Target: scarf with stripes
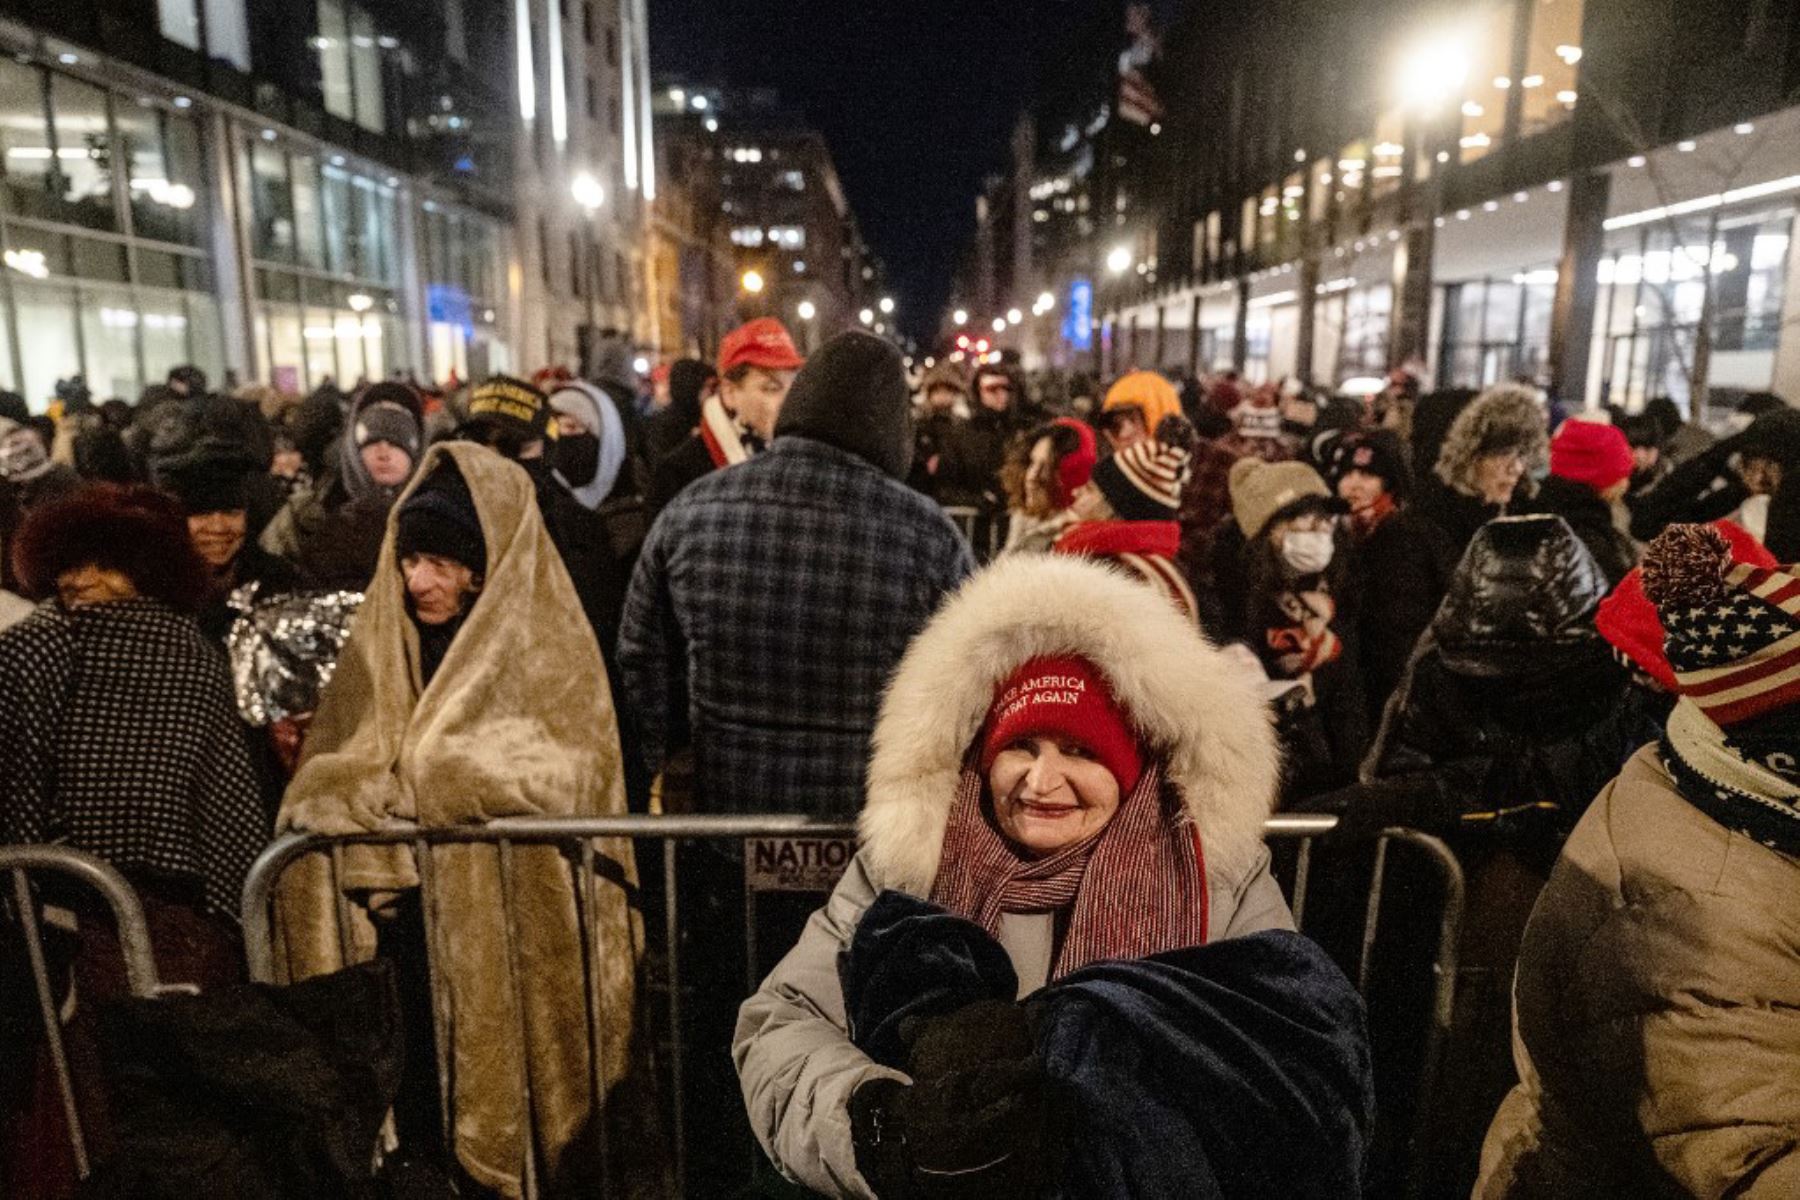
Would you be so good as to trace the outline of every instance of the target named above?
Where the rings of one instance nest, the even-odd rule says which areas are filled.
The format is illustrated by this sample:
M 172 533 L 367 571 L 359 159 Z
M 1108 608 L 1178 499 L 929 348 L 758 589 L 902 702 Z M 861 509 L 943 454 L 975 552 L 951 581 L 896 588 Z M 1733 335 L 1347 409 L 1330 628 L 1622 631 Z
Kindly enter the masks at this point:
M 1178 795 L 1163 786 L 1160 767 L 1152 764 L 1103 830 L 1093 837 L 1042 859 L 1026 859 L 995 827 L 984 779 L 973 768 L 964 770 L 946 830 L 941 862 L 928 899 L 997 937 L 1003 913 L 1068 914 L 1050 975 L 1053 981 L 1094 962 L 1142 958 L 1171 950 L 1203 945 L 1207 942 L 1208 900 L 1202 847 Z
M 699 432 L 715 468 L 719 468 L 744 462 L 761 448 L 760 442 L 725 407 L 722 400 L 716 394 L 703 402 Z

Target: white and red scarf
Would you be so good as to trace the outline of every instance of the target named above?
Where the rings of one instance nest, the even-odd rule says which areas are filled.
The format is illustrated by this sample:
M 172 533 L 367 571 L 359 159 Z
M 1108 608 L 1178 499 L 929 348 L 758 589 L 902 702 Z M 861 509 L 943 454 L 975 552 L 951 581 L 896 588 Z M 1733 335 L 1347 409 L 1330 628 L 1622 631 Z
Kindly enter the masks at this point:
M 1052 981 L 1095 962 L 1142 958 L 1167 951 L 1204 945 L 1208 937 L 1208 896 L 1202 845 L 1178 794 L 1162 785 L 1161 769 L 1153 763 L 1098 836 L 1042 859 L 1026 859 L 996 830 L 983 777 L 972 768 L 964 771 L 946 828 L 940 865 L 928 899 L 947 910 L 972 921 L 997 937 L 1003 913 L 1070 913 L 1049 977 Z
M 1277 600 L 1282 612 L 1293 624 L 1266 629 L 1266 639 L 1281 677 L 1299 679 L 1339 658 L 1343 649 L 1342 642 L 1331 626 L 1336 614 L 1335 601 L 1327 591 L 1284 592 Z
M 715 395 L 704 400 L 698 431 L 708 451 L 715 469 L 744 462 L 756 452 L 760 445 L 746 427 L 727 411 L 721 399 Z

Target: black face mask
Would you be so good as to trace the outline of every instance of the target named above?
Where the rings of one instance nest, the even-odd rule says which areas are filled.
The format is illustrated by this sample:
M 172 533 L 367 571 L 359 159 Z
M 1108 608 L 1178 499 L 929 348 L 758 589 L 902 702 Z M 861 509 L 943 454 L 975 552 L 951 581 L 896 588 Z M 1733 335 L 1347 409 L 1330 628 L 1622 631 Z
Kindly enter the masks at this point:
M 571 487 L 579 488 L 593 482 L 598 469 L 600 444 L 597 435 L 583 434 L 560 436 L 553 445 L 552 459 L 556 469 Z

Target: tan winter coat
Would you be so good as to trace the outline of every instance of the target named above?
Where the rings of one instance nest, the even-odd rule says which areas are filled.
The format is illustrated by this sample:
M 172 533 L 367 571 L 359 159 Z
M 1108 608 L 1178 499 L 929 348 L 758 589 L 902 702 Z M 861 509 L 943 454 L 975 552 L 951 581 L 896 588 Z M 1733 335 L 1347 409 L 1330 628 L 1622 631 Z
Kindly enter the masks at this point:
M 1527 928 L 1514 988 L 1514 1052 L 1522 1081 L 1506 1099 L 1487 1135 L 1476 1197 L 1800 1197 L 1800 863 L 1722 827 L 1682 798 L 1652 745 L 1639 752 L 1587 811 L 1568 842 Z
M 885 888 L 927 898 L 937 873 L 946 827 L 966 754 L 985 720 L 997 686 L 1033 656 L 1080 653 L 1102 669 L 1149 749 L 1163 760 L 1199 835 L 1208 883 L 1210 940 L 1293 927 L 1291 914 L 1270 872 L 1261 827 L 1276 801 L 1280 755 L 1258 676 L 1212 646 L 1162 592 L 1105 565 L 1077 558 L 1022 555 L 1004 558 L 967 583 L 911 645 L 887 691 L 874 734 L 859 854 L 826 906 L 813 915 L 799 942 L 741 1009 L 733 1050 L 753 1130 L 772 1158 L 788 1176 L 825 1195 L 869 1196 L 856 1167 L 847 1106 L 857 1087 L 873 1078 L 900 1076 L 868 1059 L 850 1040 L 837 961 L 871 902 Z M 1008 917 L 999 937 L 1027 993 L 1044 984 L 1051 959 L 1051 915 Z
M 626 810 L 615 714 L 599 651 L 523 470 L 482 447 L 450 442 L 429 451 L 412 488 L 452 458 L 470 487 L 488 549 L 486 582 L 429 686 L 421 689 L 417 631 L 406 611 L 391 518 L 374 581 L 308 736 L 305 757 L 283 801 L 281 828 L 348 834 L 405 821 L 433 828 L 505 817 L 618 814 Z M 475 1180 L 508 1196 L 522 1195 L 527 1125 L 519 1083 L 525 1072 L 549 1178 L 580 1169 L 562 1160 L 592 1130 L 583 965 L 573 876 L 556 846 L 515 847 L 512 870 L 526 1034 L 509 983 L 499 856 L 491 846 L 442 846 L 431 852 L 436 904 L 433 954 L 446 971 L 457 1156 Z M 611 1089 L 626 1076 L 633 1056 L 633 1017 L 641 927 L 616 879 L 637 882 L 630 843 L 602 841 L 598 912 L 593 931 L 604 1025 L 603 1077 Z M 278 957 L 294 981 L 342 967 L 327 859 L 314 854 L 289 869 L 277 899 Z M 376 896 L 419 886 L 418 866 L 410 847 L 360 847 L 344 852 L 348 887 Z M 374 929 L 364 908 L 353 908 L 356 960 L 374 954 Z

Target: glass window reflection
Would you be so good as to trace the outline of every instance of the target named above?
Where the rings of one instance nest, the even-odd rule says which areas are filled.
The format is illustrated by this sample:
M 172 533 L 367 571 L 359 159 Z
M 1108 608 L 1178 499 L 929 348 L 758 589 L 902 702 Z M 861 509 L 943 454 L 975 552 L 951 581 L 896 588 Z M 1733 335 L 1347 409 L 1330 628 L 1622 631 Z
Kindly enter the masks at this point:
M 115 203 L 112 173 L 114 146 L 110 130 L 106 92 L 65 76 L 52 75 L 51 108 L 56 149 L 53 189 L 59 203 L 55 218 L 95 229 L 114 231 L 119 227 Z

